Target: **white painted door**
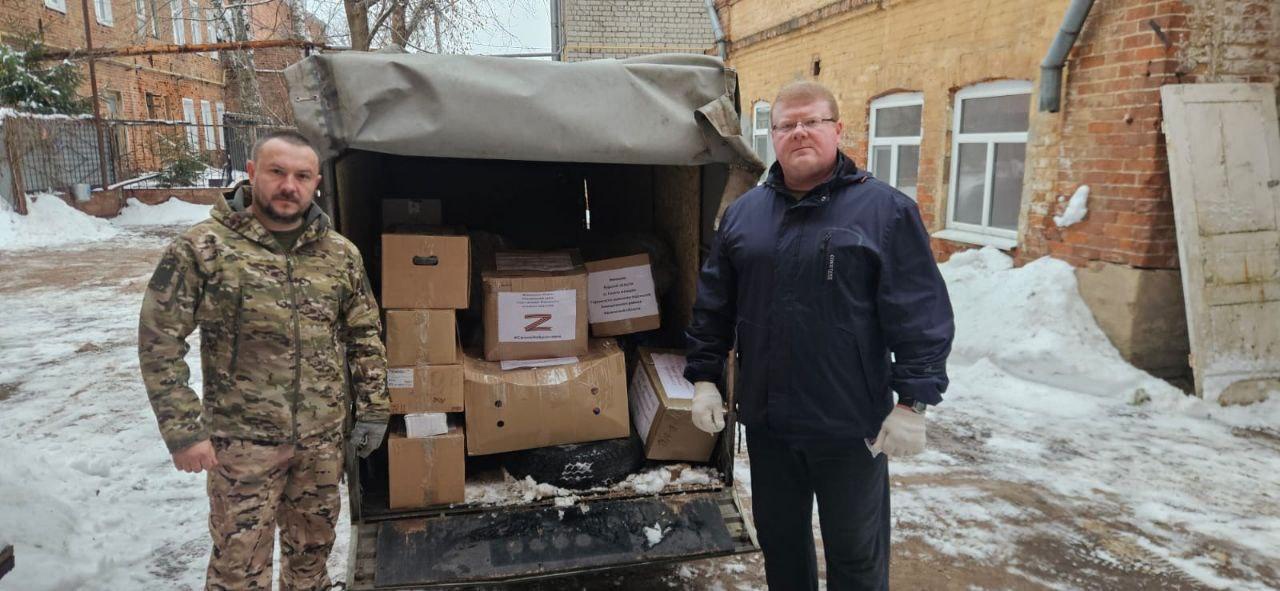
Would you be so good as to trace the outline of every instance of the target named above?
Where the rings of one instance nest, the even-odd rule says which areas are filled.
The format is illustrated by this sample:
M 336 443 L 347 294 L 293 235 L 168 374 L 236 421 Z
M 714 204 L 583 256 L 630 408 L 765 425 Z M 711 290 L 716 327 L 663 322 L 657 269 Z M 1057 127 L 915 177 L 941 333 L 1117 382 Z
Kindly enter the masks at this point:
M 1267 84 L 1193 84 L 1162 87 L 1164 121 L 1196 391 L 1207 400 L 1242 401 L 1270 391 L 1280 393 L 1280 139 L 1274 90 Z

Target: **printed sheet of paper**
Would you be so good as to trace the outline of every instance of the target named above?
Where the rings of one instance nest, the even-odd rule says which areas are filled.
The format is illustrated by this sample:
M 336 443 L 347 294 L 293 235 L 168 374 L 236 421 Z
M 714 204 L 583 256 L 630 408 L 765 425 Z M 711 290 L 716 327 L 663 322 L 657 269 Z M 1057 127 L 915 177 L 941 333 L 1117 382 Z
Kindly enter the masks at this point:
M 669 399 L 692 399 L 694 394 L 694 385 L 682 376 L 686 366 L 686 358 L 682 355 L 666 353 L 656 353 L 651 356 L 656 370 L 664 390 Z
M 391 368 L 387 370 L 387 388 L 413 388 L 414 384 L 414 368 Z
M 533 368 L 554 366 L 577 363 L 580 359 L 576 356 L 572 357 L 564 357 L 540 359 L 520 360 L 504 360 L 499 363 L 502 370 L 507 371 L 520 368 Z
M 629 399 L 631 415 L 635 423 L 637 431 L 646 445 L 652 423 L 655 418 L 659 405 L 657 394 L 646 373 L 642 370 L 636 372 L 631 385 Z
M 520 343 L 575 340 L 577 332 L 577 293 L 575 289 L 538 292 L 501 292 L 497 294 L 498 304 L 498 337 L 500 342 L 516 342 Z
M 658 315 L 658 309 L 652 273 L 650 264 L 589 273 L 588 285 L 589 322 L 593 324 Z

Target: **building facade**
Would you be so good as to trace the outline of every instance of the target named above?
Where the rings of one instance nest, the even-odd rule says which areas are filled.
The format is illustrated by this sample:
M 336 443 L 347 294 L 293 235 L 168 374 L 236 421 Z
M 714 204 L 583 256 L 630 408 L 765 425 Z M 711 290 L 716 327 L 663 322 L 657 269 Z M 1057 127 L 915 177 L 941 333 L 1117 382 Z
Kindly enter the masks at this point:
M 715 53 L 715 40 L 709 11 L 705 0 L 660 0 L 644 1 L 604 0 L 552 0 L 553 42 L 559 61 L 578 61 L 609 58 L 623 58 L 656 53 Z
M 832 88 L 839 101 L 845 128 L 841 146 L 858 164 L 917 199 L 940 259 L 965 249 L 989 245 L 1009 252 L 1019 264 L 1048 254 L 1077 266 L 1081 292 L 1114 344 L 1133 364 L 1178 382 L 1188 376 L 1187 341 L 1168 168 L 1161 126 L 1160 88 L 1163 84 L 1240 81 L 1280 85 L 1280 6 L 1271 0 L 1120 0 L 1094 3 L 1066 65 L 1059 111 L 1038 111 L 1041 63 L 1062 22 L 1070 0 L 716 0 L 717 11 L 727 39 L 729 64 L 738 71 L 746 133 L 763 159 L 773 159 L 768 132 L 770 103 L 780 86 L 797 79 L 817 80 Z M 1063 214 L 1072 196 L 1087 190 L 1088 215 L 1074 224 Z

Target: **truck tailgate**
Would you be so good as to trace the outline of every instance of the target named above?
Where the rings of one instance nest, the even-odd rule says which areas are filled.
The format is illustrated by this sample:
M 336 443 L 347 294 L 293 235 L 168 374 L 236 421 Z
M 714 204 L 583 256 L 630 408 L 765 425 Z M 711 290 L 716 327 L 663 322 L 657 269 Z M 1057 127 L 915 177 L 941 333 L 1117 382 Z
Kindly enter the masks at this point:
M 759 550 L 750 526 L 743 517 L 739 502 L 731 490 L 591 501 L 568 507 L 541 506 L 473 513 L 397 519 L 362 524 L 352 528 L 352 561 L 349 566 L 348 583 L 351 589 L 401 589 L 468 584 L 503 583 L 655 563 L 690 560 Z

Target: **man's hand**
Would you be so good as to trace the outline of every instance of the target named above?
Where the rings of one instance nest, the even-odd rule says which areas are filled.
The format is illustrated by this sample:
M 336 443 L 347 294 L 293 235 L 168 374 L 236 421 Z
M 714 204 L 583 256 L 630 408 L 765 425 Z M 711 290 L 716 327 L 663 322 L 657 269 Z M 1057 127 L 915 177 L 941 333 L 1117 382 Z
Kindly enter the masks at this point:
M 381 446 L 388 426 L 385 422 L 363 421 L 357 421 L 353 426 L 350 439 L 350 444 L 359 457 L 366 458 L 375 450 Z
M 218 463 L 214 449 L 210 441 L 206 439 L 172 454 L 174 466 L 181 471 L 191 473 L 196 473 L 214 468 Z
M 925 420 L 924 416 L 902 405 L 895 405 L 890 415 L 886 418 L 876 439 L 871 445 L 873 451 L 878 452 L 882 451 L 890 457 L 905 457 L 917 454 L 924 451 L 926 442 Z
M 712 434 L 720 432 L 724 427 L 724 421 L 725 411 L 722 397 L 715 385 L 710 382 L 698 382 L 694 384 L 695 392 L 692 401 L 692 420 L 695 426 L 705 432 Z

